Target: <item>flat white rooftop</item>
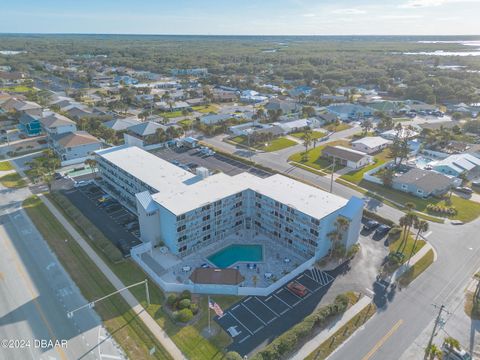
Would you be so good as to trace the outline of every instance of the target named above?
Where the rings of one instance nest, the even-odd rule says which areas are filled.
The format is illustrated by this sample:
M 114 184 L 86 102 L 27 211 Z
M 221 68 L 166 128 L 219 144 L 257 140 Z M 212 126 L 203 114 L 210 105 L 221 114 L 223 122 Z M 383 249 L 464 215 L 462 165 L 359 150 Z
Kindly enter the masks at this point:
M 195 175 L 176 166 L 146 151 L 134 146 L 119 146 L 96 151 L 97 154 L 138 179 L 158 191 L 168 188 L 176 188 L 185 181 L 194 178 Z
M 346 205 L 348 200 L 338 196 L 279 174 L 262 179 L 249 173 L 242 173 L 235 176 L 230 176 L 223 173 L 219 173 L 203 179 L 137 147 L 127 147 L 123 146 L 96 151 L 98 155 L 106 159 L 157 190 L 152 199 L 161 206 L 176 215 L 182 214 L 248 189 L 252 190 L 315 218 L 320 219 L 338 210 Z

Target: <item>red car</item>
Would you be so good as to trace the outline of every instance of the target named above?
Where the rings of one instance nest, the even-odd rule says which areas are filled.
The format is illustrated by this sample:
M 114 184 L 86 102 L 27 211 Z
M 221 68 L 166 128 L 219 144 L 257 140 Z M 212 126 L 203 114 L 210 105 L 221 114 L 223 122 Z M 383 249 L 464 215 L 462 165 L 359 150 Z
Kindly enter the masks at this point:
M 298 296 L 300 297 L 304 297 L 307 293 L 308 292 L 306 287 L 296 282 L 290 282 L 287 286 L 287 288 Z

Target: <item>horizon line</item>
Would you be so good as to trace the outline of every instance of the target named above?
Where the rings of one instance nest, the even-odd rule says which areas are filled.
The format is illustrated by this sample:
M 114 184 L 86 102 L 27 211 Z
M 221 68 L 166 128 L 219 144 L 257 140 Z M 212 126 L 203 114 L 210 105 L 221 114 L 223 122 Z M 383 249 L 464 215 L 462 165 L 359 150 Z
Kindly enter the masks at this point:
M 202 37 L 211 36 L 226 37 L 230 36 L 247 37 L 324 37 L 332 36 L 337 37 L 351 37 L 355 36 L 360 37 L 386 36 L 391 37 L 404 37 L 408 36 L 421 37 L 421 36 L 428 37 L 436 37 L 469 36 L 469 37 L 476 36 L 480 36 L 480 34 L 186 34 L 164 33 L 118 33 L 72 32 L 4 32 L 0 31 L 0 35 L 109 35 L 132 36 L 197 36 Z

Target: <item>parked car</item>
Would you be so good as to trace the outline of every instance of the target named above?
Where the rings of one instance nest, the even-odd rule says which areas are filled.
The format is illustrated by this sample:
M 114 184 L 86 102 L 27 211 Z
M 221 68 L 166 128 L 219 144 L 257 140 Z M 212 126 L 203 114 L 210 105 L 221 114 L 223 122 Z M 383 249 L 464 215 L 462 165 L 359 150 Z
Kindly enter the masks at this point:
M 55 173 L 54 174 L 54 179 L 57 180 L 61 179 L 63 178 L 62 174 L 61 174 L 57 172 Z
M 472 360 L 472 356 L 469 353 L 462 349 L 458 349 L 449 346 L 445 344 L 441 347 L 443 351 L 446 356 L 445 358 L 447 359 L 456 360 Z
M 137 221 L 133 221 L 125 225 L 126 229 L 130 231 L 136 229 L 134 228 L 139 227 L 139 223 Z
M 467 187 L 457 187 L 454 189 L 458 192 L 460 192 L 466 194 L 472 194 L 473 192 L 473 190 Z
M 378 222 L 374 220 L 369 220 L 364 224 L 363 229 L 367 231 L 370 231 L 375 229 L 380 225 L 379 222 Z
M 91 183 L 90 181 L 82 180 L 80 181 L 76 181 L 74 184 L 74 186 L 75 188 L 82 187 L 89 185 Z
M 110 205 L 105 207 L 105 211 L 108 213 L 112 213 L 122 209 L 122 205 L 121 205 L 117 203 L 114 203 Z
M 287 288 L 298 296 L 300 297 L 304 297 L 307 293 L 307 288 L 299 283 L 295 282 L 290 282 L 287 286 Z
M 98 206 L 102 208 L 105 208 L 111 205 L 118 203 L 116 200 L 112 199 L 108 199 L 108 200 L 101 202 Z
M 378 226 L 375 232 L 375 235 L 378 236 L 382 236 L 382 237 L 386 235 L 391 229 L 391 227 L 387 225 L 383 224 L 379 225 L 381 226 Z
M 106 194 L 104 195 L 96 201 L 98 201 L 98 203 L 102 203 L 108 200 L 112 199 L 112 196 L 108 194 Z
M 476 181 L 472 181 L 472 186 L 475 186 L 480 187 L 480 180 L 474 180 Z

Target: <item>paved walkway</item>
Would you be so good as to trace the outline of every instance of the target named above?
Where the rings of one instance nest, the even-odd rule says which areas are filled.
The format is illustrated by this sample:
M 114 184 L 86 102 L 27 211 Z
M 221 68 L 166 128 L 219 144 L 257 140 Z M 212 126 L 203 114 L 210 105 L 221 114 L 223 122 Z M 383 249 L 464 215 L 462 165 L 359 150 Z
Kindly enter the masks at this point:
M 426 242 L 424 246 L 416 253 L 413 255 L 409 262 L 404 264 L 397 269 L 392 275 L 392 282 L 394 282 L 424 256 L 429 250 L 433 250 L 434 254 L 434 260 L 435 262 L 437 256 L 434 248 L 427 242 Z
M 41 196 L 40 198 L 51 212 L 57 218 L 67 231 L 75 240 L 107 278 L 117 290 L 124 288 L 125 284 L 119 279 L 100 257 L 75 229 L 47 198 Z M 155 337 L 170 354 L 175 359 L 186 359 L 186 358 L 165 332 L 142 306 L 128 289 L 119 293 L 132 308 L 152 333 Z
M 312 339 L 309 341 L 291 357 L 291 360 L 302 360 L 306 358 L 316 349 L 331 336 L 361 311 L 367 306 L 371 303 L 371 299 L 367 296 L 363 296 L 361 299 L 345 312 L 341 318 L 331 327 L 323 330 Z

